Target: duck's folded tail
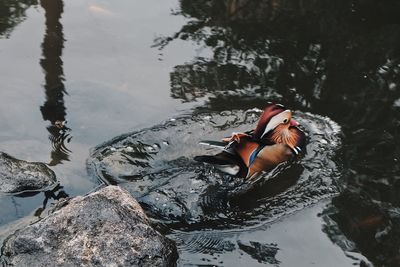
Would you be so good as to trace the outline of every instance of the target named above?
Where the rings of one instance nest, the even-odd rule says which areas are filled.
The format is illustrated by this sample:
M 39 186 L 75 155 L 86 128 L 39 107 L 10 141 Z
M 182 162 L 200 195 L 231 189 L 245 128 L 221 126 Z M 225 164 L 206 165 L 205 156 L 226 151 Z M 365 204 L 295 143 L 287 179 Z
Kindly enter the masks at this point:
M 195 156 L 194 159 L 196 161 L 210 164 L 215 165 L 226 165 L 233 164 L 233 162 L 229 160 L 215 156 L 207 155 L 203 155 L 199 156 Z
M 214 166 L 218 169 L 226 173 L 233 175 L 237 175 L 242 176 L 243 174 L 241 173 L 245 173 L 247 172 L 247 168 L 242 162 L 240 158 L 224 151 L 216 155 L 210 156 L 212 155 L 203 155 L 194 157 L 195 162 L 196 161 L 205 163 L 210 164 Z

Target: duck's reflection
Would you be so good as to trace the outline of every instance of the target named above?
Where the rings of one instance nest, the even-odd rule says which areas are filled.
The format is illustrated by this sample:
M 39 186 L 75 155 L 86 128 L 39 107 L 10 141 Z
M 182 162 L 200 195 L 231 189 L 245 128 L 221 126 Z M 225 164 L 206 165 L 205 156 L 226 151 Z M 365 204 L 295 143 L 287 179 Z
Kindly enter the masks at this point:
M 42 45 L 42 51 L 43 58 L 39 61 L 42 67 L 45 75 L 45 82 L 44 87 L 46 95 L 46 101 L 40 108 L 44 120 L 51 122 L 47 129 L 50 134 L 49 138 L 52 144 L 51 160 L 49 165 L 56 165 L 64 161 L 68 161 L 70 151 L 64 144 L 71 141 L 70 129 L 66 125 L 66 110 L 64 100 L 64 95 L 67 94 L 64 84 L 64 79 L 62 55 L 62 51 L 64 47 L 64 41 L 63 28 L 60 22 L 64 5 L 62 0 L 41 0 L 40 3 L 45 12 L 46 23 L 45 21 L 46 29 L 44 39 Z

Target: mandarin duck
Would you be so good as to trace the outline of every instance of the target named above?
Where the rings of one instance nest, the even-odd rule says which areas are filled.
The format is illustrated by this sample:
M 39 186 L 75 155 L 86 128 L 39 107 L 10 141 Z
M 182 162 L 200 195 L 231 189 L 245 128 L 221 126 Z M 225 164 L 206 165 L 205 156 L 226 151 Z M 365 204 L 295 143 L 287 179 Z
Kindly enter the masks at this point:
M 255 129 L 242 133 L 233 133 L 231 137 L 225 138 L 221 142 L 209 141 L 202 141 L 201 144 L 215 146 L 223 148 L 223 151 L 215 155 L 208 155 L 198 156 L 194 158 L 197 161 L 213 164 L 220 170 L 229 174 L 249 179 L 256 177 L 264 171 L 271 170 L 281 163 L 285 162 L 298 157 L 304 148 L 306 141 L 306 137 L 303 131 L 298 128 L 299 123 L 292 118 L 292 111 L 279 104 L 268 104 L 265 108 L 259 120 Z

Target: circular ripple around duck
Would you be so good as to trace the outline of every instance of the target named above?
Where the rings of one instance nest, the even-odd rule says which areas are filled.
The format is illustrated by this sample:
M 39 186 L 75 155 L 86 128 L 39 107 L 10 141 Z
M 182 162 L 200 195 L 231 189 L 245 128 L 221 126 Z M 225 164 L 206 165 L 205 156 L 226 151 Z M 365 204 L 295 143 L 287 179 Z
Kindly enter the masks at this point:
M 152 219 L 165 224 L 174 229 L 189 230 L 208 228 L 229 228 L 237 226 L 252 225 L 261 222 L 270 221 L 316 202 L 337 192 L 336 182 L 340 176 L 340 168 L 335 159 L 336 152 L 340 146 L 340 127 L 328 118 L 308 113 L 295 112 L 295 116 L 308 136 L 308 143 L 304 157 L 296 162 L 280 166 L 251 183 L 220 172 L 212 166 L 194 161 L 194 156 L 217 153 L 220 149 L 199 145 L 200 140 L 219 140 L 234 133 L 254 128 L 261 111 L 255 110 L 236 111 L 188 116 L 170 120 L 163 124 L 136 132 L 120 136 L 95 148 L 88 161 L 88 168 L 96 177 L 109 184 L 118 184 L 128 190 L 142 205 Z

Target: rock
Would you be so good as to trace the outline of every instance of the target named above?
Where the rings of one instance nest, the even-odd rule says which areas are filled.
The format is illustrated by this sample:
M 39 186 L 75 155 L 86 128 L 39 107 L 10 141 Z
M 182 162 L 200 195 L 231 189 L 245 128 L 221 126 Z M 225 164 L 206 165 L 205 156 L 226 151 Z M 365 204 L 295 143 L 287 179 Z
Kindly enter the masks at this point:
M 3 262 L 16 266 L 172 266 L 176 264 L 177 254 L 175 245 L 150 226 L 147 218 L 137 201 L 127 192 L 116 186 L 109 186 L 83 197 L 78 197 L 61 202 L 58 208 L 50 215 L 42 220 L 16 232 L 4 241 L 2 252 Z
M 335 156 L 341 144 L 340 127 L 329 118 L 307 113 L 295 112 L 295 116 L 308 136 L 307 152 L 301 160 L 281 166 L 251 182 L 223 173 L 212 166 L 194 161 L 195 156 L 218 153 L 220 149 L 198 144 L 203 140 L 220 140 L 234 132 L 241 132 L 254 128 L 262 111 L 255 109 L 196 114 L 169 120 L 163 124 L 118 137 L 95 148 L 88 160 L 88 168 L 94 176 L 109 184 L 117 184 L 126 189 L 142 204 L 148 215 L 158 223 L 161 222 L 171 228 L 180 230 L 201 229 L 212 225 L 216 228 L 229 228 L 246 225 L 253 225 L 261 221 L 270 221 L 338 193 L 336 184 L 341 174 L 340 167 Z
M 16 159 L 5 153 L 0 152 L 0 193 L 19 193 L 45 190 L 57 183 L 55 173 L 43 163 L 25 161 Z

